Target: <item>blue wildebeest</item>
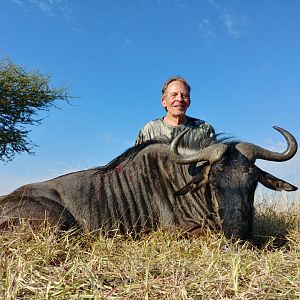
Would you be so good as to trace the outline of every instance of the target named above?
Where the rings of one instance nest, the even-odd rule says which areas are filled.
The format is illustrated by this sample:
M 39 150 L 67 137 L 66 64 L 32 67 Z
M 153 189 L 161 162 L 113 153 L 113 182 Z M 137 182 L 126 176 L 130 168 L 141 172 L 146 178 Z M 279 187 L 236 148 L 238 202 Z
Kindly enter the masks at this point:
M 22 219 L 29 219 L 34 223 L 45 219 L 64 228 L 68 228 L 76 224 L 93 231 L 100 230 L 106 233 L 117 231 L 121 233 L 139 233 L 155 229 L 161 226 L 171 228 L 178 227 L 190 233 L 200 232 L 204 226 L 223 231 L 227 237 L 246 239 L 250 237 L 252 231 L 254 195 L 258 182 L 271 189 L 278 190 L 295 191 L 296 187 L 258 168 L 255 164 L 256 159 L 275 161 L 285 161 L 291 159 L 297 151 L 297 142 L 289 132 L 279 127 L 275 127 L 287 141 L 287 149 L 282 153 L 270 151 L 250 143 L 226 142 L 213 144 L 189 154 L 180 146 L 186 130 L 169 144 L 161 142 L 147 142 L 129 149 L 106 166 L 71 173 L 43 182 L 26 185 L 5 196 L 0 198 L 0 227 L 5 228 L 9 222 L 15 223 Z

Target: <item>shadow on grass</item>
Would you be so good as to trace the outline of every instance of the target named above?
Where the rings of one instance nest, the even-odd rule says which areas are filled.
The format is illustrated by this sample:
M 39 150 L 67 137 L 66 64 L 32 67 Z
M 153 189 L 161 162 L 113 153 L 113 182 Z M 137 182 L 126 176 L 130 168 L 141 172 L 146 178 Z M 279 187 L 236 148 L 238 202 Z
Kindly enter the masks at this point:
M 253 237 L 252 244 L 260 249 L 264 249 L 271 250 L 288 246 L 288 240 L 287 238 L 290 231 L 294 229 L 300 229 L 300 218 L 297 213 L 287 212 L 278 212 L 270 208 L 265 208 L 262 210 L 256 211 L 254 219 L 253 232 Z

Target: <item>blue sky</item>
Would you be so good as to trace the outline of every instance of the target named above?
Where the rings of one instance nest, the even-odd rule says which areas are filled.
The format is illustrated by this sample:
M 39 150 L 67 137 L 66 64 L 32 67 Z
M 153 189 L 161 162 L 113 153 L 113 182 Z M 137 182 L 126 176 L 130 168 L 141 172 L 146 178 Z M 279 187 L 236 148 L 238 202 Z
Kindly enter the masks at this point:
M 27 70 L 37 70 L 50 76 L 54 85 L 67 87 L 71 95 L 79 97 L 70 104 L 56 102 L 60 109 L 50 109 L 40 126 L 31 128 L 30 138 L 37 144 L 34 157 L 26 154 L 18 155 L 12 162 L 0 165 L 0 194 L 7 193 L 22 184 L 51 178 L 71 171 L 93 167 L 105 164 L 133 144 L 138 131 L 147 121 L 163 116 L 164 111 L 160 103 L 160 92 L 162 84 L 169 77 L 178 74 L 186 78 L 192 86 L 192 103 L 187 114 L 206 120 L 214 126 L 217 132 L 225 132 L 237 138 L 279 151 L 285 150 L 284 140 L 271 126 L 276 125 L 286 128 L 300 141 L 300 20 L 299 16 L 300 4 L 298 0 L 230 1 L 222 0 L 11 0 L 2 0 L 0 4 L 0 57 L 7 56 Z M 300 157 L 298 153 L 293 160 L 283 163 L 259 163 L 267 170 L 300 186 Z

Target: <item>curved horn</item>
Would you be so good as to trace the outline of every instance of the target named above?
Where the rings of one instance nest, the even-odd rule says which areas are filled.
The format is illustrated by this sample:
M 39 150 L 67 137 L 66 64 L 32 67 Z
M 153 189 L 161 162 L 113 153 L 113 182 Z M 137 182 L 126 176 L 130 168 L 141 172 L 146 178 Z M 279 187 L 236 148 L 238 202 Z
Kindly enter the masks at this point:
M 241 143 L 236 145 L 236 148 L 245 156 L 249 159 L 253 161 L 257 160 L 255 159 L 260 159 L 279 162 L 288 160 L 290 159 L 296 154 L 297 150 L 297 142 L 294 136 L 286 130 L 282 128 L 275 126 L 273 126 L 273 128 L 281 133 L 285 139 L 287 143 L 287 148 L 284 152 L 280 153 L 271 151 L 260 147 L 254 144 L 246 143 Z
M 178 152 L 178 144 L 184 134 L 190 130 L 191 129 L 186 129 L 175 138 L 172 142 L 170 146 L 170 150 L 171 158 L 176 162 L 182 164 L 186 164 L 203 161 L 207 161 L 211 164 L 220 159 L 226 150 L 227 146 L 223 144 L 214 144 L 207 147 L 198 151 L 197 154 L 192 156 L 186 157 L 181 156 Z

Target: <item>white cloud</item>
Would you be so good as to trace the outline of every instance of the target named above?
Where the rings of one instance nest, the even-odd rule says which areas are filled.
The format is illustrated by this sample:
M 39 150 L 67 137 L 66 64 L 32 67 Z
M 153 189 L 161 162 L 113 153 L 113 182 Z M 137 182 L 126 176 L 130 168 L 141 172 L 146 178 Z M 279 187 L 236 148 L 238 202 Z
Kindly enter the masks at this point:
M 227 8 L 225 8 L 221 5 L 215 0 L 208 0 L 209 4 L 217 10 L 219 19 L 222 23 L 225 28 L 226 32 L 228 36 L 234 39 L 240 38 L 243 34 L 239 28 L 240 23 L 245 23 L 245 17 L 238 16 L 237 14 L 230 13 Z
M 24 5 L 24 2 L 21 0 L 13 0 L 11 1 L 20 6 L 22 6 Z
M 236 18 L 232 15 L 228 13 L 223 13 L 220 17 L 221 21 L 222 20 L 225 27 L 229 36 L 233 38 L 238 38 L 241 36 L 241 32 L 237 29 L 236 20 Z
M 56 17 L 60 16 L 64 18 L 64 19 L 68 19 L 72 17 L 72 11 L 65 0 L 10 0 L 14 3 L 18 5 L 24 9 L 24 10 L 29 11 L 32 6 L 33 6 L 37 7 L 40 11 L 48 16 L 52 17 Z
M 212 27 L 211 26 L 210 21 L 207 19 L 203 19 L 198 26 L 199 26 L 200 29 L 205 39 L 209 40 L 213 40 L 216 39 L 216 34 Z
M 44 13 L 45 13 L 50 16 L 55 16 L 55 10 L 51 2 L 46 0 L 47 1 L 37 0 L 30 0 L 28 1 L 35 5 Z

